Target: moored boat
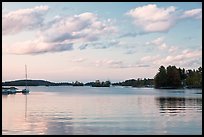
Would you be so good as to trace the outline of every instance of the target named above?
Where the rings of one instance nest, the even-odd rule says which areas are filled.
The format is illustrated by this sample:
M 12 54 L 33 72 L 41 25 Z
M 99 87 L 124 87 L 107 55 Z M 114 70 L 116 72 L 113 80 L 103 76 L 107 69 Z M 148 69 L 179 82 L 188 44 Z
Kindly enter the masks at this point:
M 7 94 L 16 94 L 17 88 L 15 87 L 2 87 L 2 94 L 6 95 Z
M 27 85 L 27 66 L 25 64 L 26 77 L 25 85 L 26 85 L 25 89 L 22 90 L 22 93 L 25 94 L 29 93 L 30 92 Z
M 31 92 L 28 90 L 30 89 L 23 89 L 22 92 L 24 94 Z

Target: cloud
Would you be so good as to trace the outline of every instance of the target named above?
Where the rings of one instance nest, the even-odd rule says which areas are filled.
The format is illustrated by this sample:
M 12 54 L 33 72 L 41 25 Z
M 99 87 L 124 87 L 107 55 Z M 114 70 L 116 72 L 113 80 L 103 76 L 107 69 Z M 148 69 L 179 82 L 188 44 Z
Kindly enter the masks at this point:
M 129 37 L 135 37 L 140 35 L 144 35 L 148 33 L 146 32 L 141 32 L 143 31 L 139 32 L 131 32 L 125 33 L 119 36 L 118 37 L 118 38 Z
M 93 48 L 98 49 L 104 49 L 114 47 L 119 47 L 121 44 L 122 43 L 118 40 L 112 39 L 113 40 L 108 40 L 102 41 L 98 43 L 93 43 L 92 46 L 93 44 Z
M 80 46 L 79 49 L 82 50 L 86 49 L 88 45 L 89 44 L 84 44 Z
M 50 42 L 60 42 L 67 41 L 75 43 L 76 42 L 87 42 L 96 41 L 102 37 L 108 34 L 112 35 L 112 33 L 116 32 L 116 27 L 113 26 L 109 24 L 107 20 L 100 21 L 99 17 L 95 14 L 88 12 L 77 15 L 60 17 L 49 23 L 39 34 L 43 41 Z
M 31 54 L 35 55 L 49 52 L 57 52 L 68 51 L 73 50 L 73 45 L 72 43 L 64 44 L 58 43 L 60 44 L 56 43 L 45 43 L 41 41 L 35 40 L 31 41 L 27 41 L 23 42 L 15 43 L 15 45 L 12 45 L 8 46 L 8 48 L 6 52 L 8 53 L 17 54 Z
M 164 60 L 158 61 L 158 63 L 161 62 L 164 64 L 172 64 L 172 63 L 184 66 L 186 63 L 186 65 L 188 64 L 187 68 L 188 67 L 193 65 L 194 64 L 190 64 L 188 63 L 193 63 L 193 61 L 198 60 L 199 57 L 201 60 L 202 56 L 202 52 L 197 50 L 198 51 L 184 50 L 179 54 L 175 55 L 170 55 L 163 59 Z
M 155 4 L 148 4 L 150 5 L 140 6 L 142 7 L 137 7 L 128 11 L 126 14 L 127 15 L 133 18 L 134 22 L 135 25 L 142 28 L 143 31 L 147 33 L 154 32 L 166 32 L 170 30 L 179 20 L 182 20 L 188 18 L 202 19 L 202 9 L 193 9 L 181 12 L 175 9 L 177 8 L 173 6 L 165 7 L 166 8 L 161 7 L 157 7 L 157 5 Z M 133 36 L 136 35 L 138 34 L 133 34 Z
M 122 65 L 124 63 L 122 61 L 116 60 L 112 60 L 104 59 L 102 60 L 97 60 L 95 63 L 95 64 L 97 67 L 104 66 L 114 67 L 118 67 Z
M 146 42 L 146 45 L 153 45 L 157 46 L 160 50 L 166 49 L 168 47 L 166 43 L 164 41 L 164 37 L 159 37 L 149 42 Z
M 78 47 L 80 48 L 78 49 L 82 50 L 86 49 L 88 47 L 95 49 L 105 49 L 113 47 L 118 47 L 122 44 L 121 43 L 119 40 L 111 39 L 105 39 L 107 40 L 97 41 L 96 41 L 84 43 Z
M 135 37 L 139 35 L 139 33 L 135 32 L 128 32 L 130 33 L 125 33 L 119 36 L 119 38 L 128 37 Z
M 49 6 L 37 6 L 33 8 L 21 9 L 14 11 L 9 12 L 2 15 L 2 31 L 3 35 L 12 34 L 18 33 L 24 30 L 32 30 L 38 28 L 42 25 L 44 21 L 44 17 L 49 8 L 47 7 Z
M 89 12 L 88 12 L 77 15 L 60 17 L 55 18 L 49 22 L 48 22 L 42 26 L 41 27 L 36 34 L 36 38 L 32 41 L 28 41 L 15 43 L 6 51 L 16 54 L 39 54 L 49 52 L 57 52 L 68 51 L 73 49 L 73 46 L 77 45 L 81 43 L 96 43 L 100 40 L 104 38 L 105 36 L 114 34 L 117 30 L 116 27 L 112 26 L 110 23 L 110 19 L 101 21 L 97 15 Z M 38 7 L 28 10 L 32 13 L 33 9 L 38 10 L 36 9 L 40 9 L 44 10 L 48 8 L 44 7 Z M 79 47 L 81 50 L 86 49 L 89 44 L 86 44 Z M 26 13 L 28 13 L 27 8 Z M 25 12 L 23 9 L 23 13 Z
M 185 67 L 192 67 L 192 66 L 201 64 L 202 60 L 202 51 L 200 50 L 192 50 L 186 49 L 188 50 L 178 51 L 176 53 L 169 55 L 163 56 L 159 55 L 153 56 L 146 56 L 142 58 L 141 58 L 140 62 L 148 64 L 157 65 L 155 66 L 166 65 L 173 65 Z
M 157 45 L 157 46 L 162 44 L 164 41 L 164 37 L 159 37 L 155 39 L 150 42 L 145 43 L 148 45 L 150 44 Z
M 128 49 L 123 53 L 128 54 L 135 54 L 136 53 L 136 49 L 132 48 L 133 49 Z
M 136 9 L 132 9 L 126 14 L 130 16 L 134 19 L 134 23 L 139 26 L 146 32 L 160 32 L 167 31 L 173 26 L 175 22 L 174 17 L 174 13 L 176 9 L 174 6 L 172 6 L 165 8 L 158 8 L 157 5 L 153 4 L 150 4 L 145 6 L 134 8 Z
M 123 61 L 119 60 L 105 59 L 103 60 L 97 60 L 95 63 L 95 64 L 97 67 L 101 67 L 116 68 L 129 68 L 144 67 L 150 67 L 150 65 L 140 63 L 130 64 L 124 63 Z
M 165 42 L 165 38 L 163 37 L 159 37 L 149 42 L 146 42 L 145 45 L 151 45 L 155 46 L 160 50 L 165 50 L 169 52 L 175 52 L 179 49 L 177 47 L 173 46 L 171 46 Z
M 73 59 L 72 62 L 80 62 L 78 63 L 83 62 L 87 59 L 81 58 L 75 58 L 77 59 Z
M 129 45 L 124 45 L 123 47 L 121 46 L 123 48 L 125 48 L 124 53 L 127 54 L 135 54 L 136 52 L 140 52 L 141 49 L 137 48 L 137 46 L 135 45 L 140 45 L 142 44 L 137 44 L 136 43 L 132 45 L 131 44 Z
M 139 64 L 141 65 L 137 65 L 137 67 L 150 67 L 150 65 L 144 64 Z
M 158 60 L 162 58 L 158 55 L 155 56 L 148 56 L 142 57 L 140 61 L 143 62 L 149 62 L 147 63 L 154 62 L 156 60 Z
M 200 9 L 195 9 L 184 11 L 182 16 L 180 17 L 183 18 L 189 18 L 202 19 L 202 9 L 198 8 Z
M 172 46 L 168 48 L 168 52 L 171 52 L 172 53 L 177 51 L 178 49 L 178 47 L 176 47 Z

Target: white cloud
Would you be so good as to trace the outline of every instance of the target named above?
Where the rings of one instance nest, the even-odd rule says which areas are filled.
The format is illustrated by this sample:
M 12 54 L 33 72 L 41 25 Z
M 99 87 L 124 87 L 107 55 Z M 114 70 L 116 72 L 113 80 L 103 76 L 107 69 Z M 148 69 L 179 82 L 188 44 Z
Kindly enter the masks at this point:
M 201 64 L 202 60 L 202 51 L 200 50 L 184 50 L 173 54 L 164 56 L 159 55 L 151 56 L 146 56 L 142 58 L 141 58 L 140 62 L 147 64 L 151 64 L 156 66 L 158 67 L 162 65 L 174 65 L 184 67 L 193 67 L 193 65 L 196 65 Z
M 71 61 L 73 62 L 83 62 L 87 59 L 83 58 L 76 58 Z
M 153 4 L 150 4 L 145 6 L 134 8 L 136 9 L 132 9 L 126 14 L 130 16 L 134 19 L 134 23 L 139 26 L 143 28 L 144 31 L 149 32 L 158 32 L 167 31 L 174 25 L 175 21 L 174 17 L 174 13 L 176 9 L 176 8 L 172 6 L 165 8 L 158 8 L 157 5 Z
M 20 32 L 24 30 L 31 30 L 35 29 L 39 27 L 43 24 L 44 18 L 45 13 L 49 10 L 48 6 L 37 6 L 33 8 L 21 9 L 14 11 L 9 12 L 2 15 L 2 31 L 3 35 L 8 34 L 14 34 Z
M 155 56 L 148 56 L 142 57 L 140 61 L 143 62 L 148 62 L 146 63 L 155 62 L 153 61 L 158 60 L 162 58 L 158 55 Z
M 95 63 L 95 64 L 97 67 L 104 66 L 115 67 L 119 67 L 124 63 L 122 61 L 118 60 L 112 60 L 105 59 L 101 60 L 97 60 Z
M 178 49 L 178 47 L 172 46 L 168 44 L 165 42 L 165 38 L 163 37 L 159 37 L 149 42 L 144 43 L 147 45 L 152 45 L 156 47 L 160 50 L 165 50 L 172 53 L 177 51 Z
M 164 37 L 159 37 L 149 42 L 146 42 L 146 45 L 153 45 L 157 47 L 161 50 L 168 48 L 167 44 L 164 42 Z
M 189 66 L 185 66 L 188 67 L 192 65 L 192 64 L 187 64 L 189 63 L 190 62 L 192 63 L 194 59 L 195 60 L 203 58 L 202 57 L 202 52 L 197 50 L 198 51 L 194 50 L 196 51 L 189 51 L 191 50 L 185 51 L 185 50 L 180 53 L 181 54 L 174 55 L 170 55 L 163 59 L 163 60 L 157 62 L 160 63 L 158 62 L 163 62 L 163 64 L 177 64 L 183 66 L 184 66 L 184 64 L 188 65 Z
M 108 59 L 104 59 L 102 60 L 97 60 L 95 63 L 95 64 L 97 67 L 101 67 L 116 68 L 129 68 L 144 67 L 149 67 L 149 65 L 140 63 L 130 64 L 124 63 L 123 61 L 119 60 Z
M 150 42 L 152 44 L 157 45 L 161 45 L 164 41 L 164 37 L 159 37 L 155 39 Z
M 190 10 L 184 11 L 182 16 L 180 17 L 183 18 L 191 18 L 202 19 L 202 9 L 194 9 Z
M 132 9 L 126 13 L 129 16 L 133 18 L 135 24 L 143 29 L 143 31 L 147 33 L 152 32 L 165 32 L 169 30 L 171 28 L 180 20 L 187 18 L 191 18 L 202 19 L 202 9 L 193 9 L 181 12 L 177 10 L 176 9 L 174 6 L 164 7 L 166 8 L 160 7 L 156 7 L 158 6 L 154 4 L 150 4 L 141 7 L 137 7 L 133 9 Z
M 168 52 L 171 52 L 172 53 L 177 51 L 178 49 L 178 47 L 171 46 L 168 50 Z

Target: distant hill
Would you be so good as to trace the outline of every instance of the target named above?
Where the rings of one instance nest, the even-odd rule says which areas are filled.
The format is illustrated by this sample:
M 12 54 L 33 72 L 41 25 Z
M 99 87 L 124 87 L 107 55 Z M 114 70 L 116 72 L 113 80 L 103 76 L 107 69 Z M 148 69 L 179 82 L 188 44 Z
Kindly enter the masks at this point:
M 51 82 L 44 80 L 27 80 L 27 86 L 70 86 L 73 84 L 69 83 L 64 83 L 66 82 L 62 83 L 57 83 Z M 10 81 L 2 82 L 2 86 L 25 86 L 26 84 L 26 80 L 16 80 L 14 81 Z
M 153 79 L 139 79 L 135 80 L 135 79 L 126 80 L 122 82 L 116 83 L 112 83 L 112 85 L 110 81 L 102 81 L 96 80 L 95 82 L 91 82 L 85 83 L 85 84 L 78 81 L 69 83 L 67 82 L 60 82 L 58 83 L 52 82 L 45 80 L 27 80 L 27 82 L 24 78 L 24 80 L 20 80 L 8 81 L 2 82 L 2 86 L 26 86 L 27 83 L 27 86 L 83 86 L 100 87 L 110 87 L 110 85 L 115 86 L 124 86 L 141 87 L 152 87 L 153 83 Z

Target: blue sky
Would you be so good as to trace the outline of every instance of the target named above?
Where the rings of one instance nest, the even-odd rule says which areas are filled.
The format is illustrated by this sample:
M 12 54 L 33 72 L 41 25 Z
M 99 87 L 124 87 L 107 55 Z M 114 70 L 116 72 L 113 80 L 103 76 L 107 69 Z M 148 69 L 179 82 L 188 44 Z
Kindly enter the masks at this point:
M 161 65 L 167 66 L 172 65 L 188 69 L 196 69 L 202 65 L 202 3 L 196 2 L 135 2 L 75 2 L 60 3 L 54 2 L 49 3 L 45 2 L 32 2 L 24 3 L 15 2 L 11 3 L 3 3 L 2 16 L 2 45 L 3 53 L 2 58 L 3 63 L 2 67 L 3 81 L 8 80 L 21 79 L 25 77 L 24 66 L 26 63 L 28 67 L 28 77 L 31 79 L 46 79 L 52 81 L 73 81 L 77 80 L 82 82 L 93 81 L 97 79 L 104 80 L 109 80 L 113 82 L 126 80 L 132 78 L 153 78 Z

